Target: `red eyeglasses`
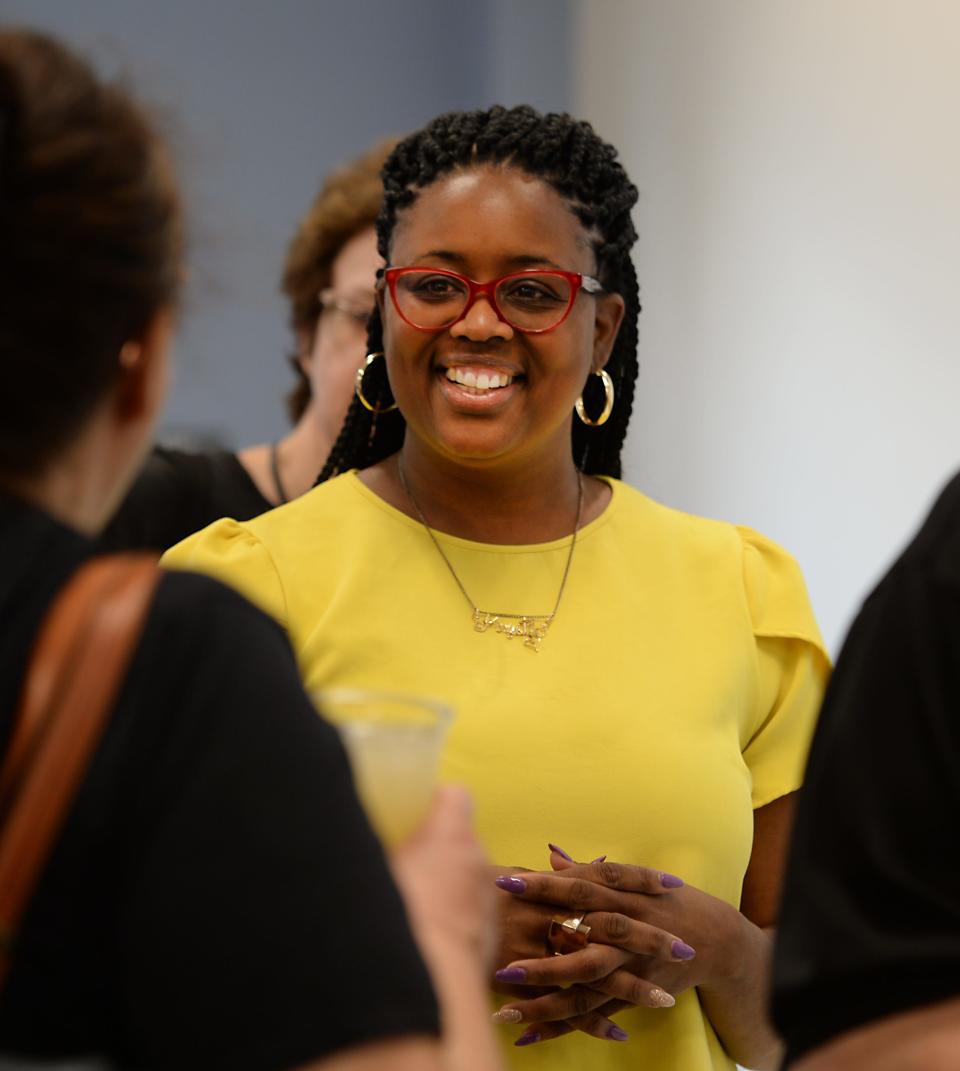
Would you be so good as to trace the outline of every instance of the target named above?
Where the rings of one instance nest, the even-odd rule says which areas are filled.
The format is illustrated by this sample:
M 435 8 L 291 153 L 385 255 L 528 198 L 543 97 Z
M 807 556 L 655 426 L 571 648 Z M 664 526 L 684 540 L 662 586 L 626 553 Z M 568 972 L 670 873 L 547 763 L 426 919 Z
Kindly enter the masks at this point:
M 394 267 L 385 269 L 385 279 L 397 311 L 403 320 L 411 326 L 423 331 L 441 331 L 464 318 L 479 297 L 485 297 L 500 319 L 521 332 L 535 334 L 554 330 L 568 317 L 579 290 L 595 295 L 604 289 L 598 280 L 584 274 L 555 270 L 530 269 L 512 273 L 482 284 L 461 274 L 438 268 Z

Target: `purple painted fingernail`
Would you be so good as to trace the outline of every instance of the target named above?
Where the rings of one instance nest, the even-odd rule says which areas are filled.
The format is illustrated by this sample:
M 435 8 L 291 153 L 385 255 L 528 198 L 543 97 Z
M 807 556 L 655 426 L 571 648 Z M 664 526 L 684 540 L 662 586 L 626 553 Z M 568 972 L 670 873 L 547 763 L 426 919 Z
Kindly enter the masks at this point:
M 541 1040 L 541 1034 L 538 1032 L 529 1032 L 520 1036 L 515 1042 L 515 1046 L 520 1047 L 536 1043 Z
M 498 981 L 508 983 L 522 983 L 526 980 L 527 974 L 525 969 L 518 967 L 508 967 L 495 972 L 495 977 Z
M 607 1030 L 607 1037 L 612 1040 L 622 1042 L 628 1040 L 629 1036 L 625 1031 L 618 1026 L 614 1024 Z
M 684 881 L 680 878 L 667 873 L 660 873 L 660 880 L 662 885 L 667 888 L 679 888 L 684 885 Z
M 672 955 L 677 959 L 682 960 L 689 960 L 695 957 L 696 953 L 695 949 L 684 942 L 680 940 L 674 940 L 671 946 Z
M 495 879 L 495 883 L 499 888 L 512 893 L 523 893 L 526 889 L 526 882 L 521 878 L 510 876 L 500 876 Z
M 591 861 L 594 864 L 600 863 L 604 861 L 607 857 L 605 854 Z
M 573 858 L 565 851 L 557 845 L 548 842 L 548 847 L 552 852 L 556 852 L 569 862 L 574 862 Z

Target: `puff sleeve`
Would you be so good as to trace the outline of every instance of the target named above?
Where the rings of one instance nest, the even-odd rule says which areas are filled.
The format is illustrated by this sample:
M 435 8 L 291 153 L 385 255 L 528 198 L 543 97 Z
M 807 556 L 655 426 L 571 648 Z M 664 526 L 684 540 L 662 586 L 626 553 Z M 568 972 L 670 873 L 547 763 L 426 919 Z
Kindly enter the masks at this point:
M 744 590 L 757 649 L 757 701 L 743 746 L 743 756 L 752 776 L 752 801 L 755 809 L 800 788 L 814 728 L 830 671 L 830 663 L 810 602 L 799 566 L 785 550 L 763 536 L 747 528 L 737 528 L 742 541 Z
M 161 565 L 165 568 L 201 573 L 223 582 L 247 598 L 286 629 L 288 621 L 285 593 L 276 567 L 268 549 L 246 524 L 230 519 L 224 519 L 215 522 L 172 547 L 161 557 Z

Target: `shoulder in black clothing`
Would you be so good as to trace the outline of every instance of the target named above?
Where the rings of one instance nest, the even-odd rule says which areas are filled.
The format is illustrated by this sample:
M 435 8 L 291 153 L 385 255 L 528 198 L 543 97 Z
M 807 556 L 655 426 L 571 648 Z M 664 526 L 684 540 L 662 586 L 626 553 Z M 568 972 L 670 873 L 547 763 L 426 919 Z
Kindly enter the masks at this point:
M 272 504 L 261 494 L 236 454 L 226 451 L 189 452 L 156 447 L 151 452 L 131 489 L 101 537 L 101 546 L 111 550 L 153 549 L 163 551 L 194 532 L 223 517 L 248 520 L 272 508 Z
M 946 585 L 960 587 L 960 472 L 945 487 L 920 530 L 890 573 L 900 568 L 927 570 Z
M 824 703 L 801 796 L 787 876 L 775 959 L 773 1013 L 793 1059 L 845 1032 L 887 1015 L 943 1000 L 960 992 L 960 871 L 955 848 L 960 815 L 960 479 L 950 482 L 915 539 L 866 601 L 844 645 Z
M 118 1065 L 149 1069 L 230 1067 L 239 1071 L 270 1071 L 304 1064 L 345 1047 L 390 1036 L 437 1033 L 437 1012 L 432 991 L 384 857 L 357 800 L 337 733 L 317 716 L 302 689 L 287 639 L 274 623 L 230 590 L 207 578 L 172 573 L 162 580 L 144 635 L 101 745 L 24 921 L 13 966 L 0 1003 L 0 1053 L 62 1059 L 99 1055 Z M 46 533 L 47 560 L 65 561 L 72 535 L 54 528 Z M 12 613 L 5 625 L 36 617 L 34 601 L 25 596 L 0 607 Z M 2 661 L 4 680 L 18 673 L 16 665 Z

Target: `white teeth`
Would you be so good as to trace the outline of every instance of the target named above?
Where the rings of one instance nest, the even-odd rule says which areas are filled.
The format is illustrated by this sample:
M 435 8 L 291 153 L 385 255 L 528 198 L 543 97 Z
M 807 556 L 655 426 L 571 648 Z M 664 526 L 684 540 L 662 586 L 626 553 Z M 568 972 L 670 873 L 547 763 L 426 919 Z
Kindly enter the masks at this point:
M 507 386 L 514 380 L 509 374 L 488 373 L 476 373 L 470 370 L 457 367 L 447 368 L 445 374 L 447 379 L 458 384 L 479 392 Z

